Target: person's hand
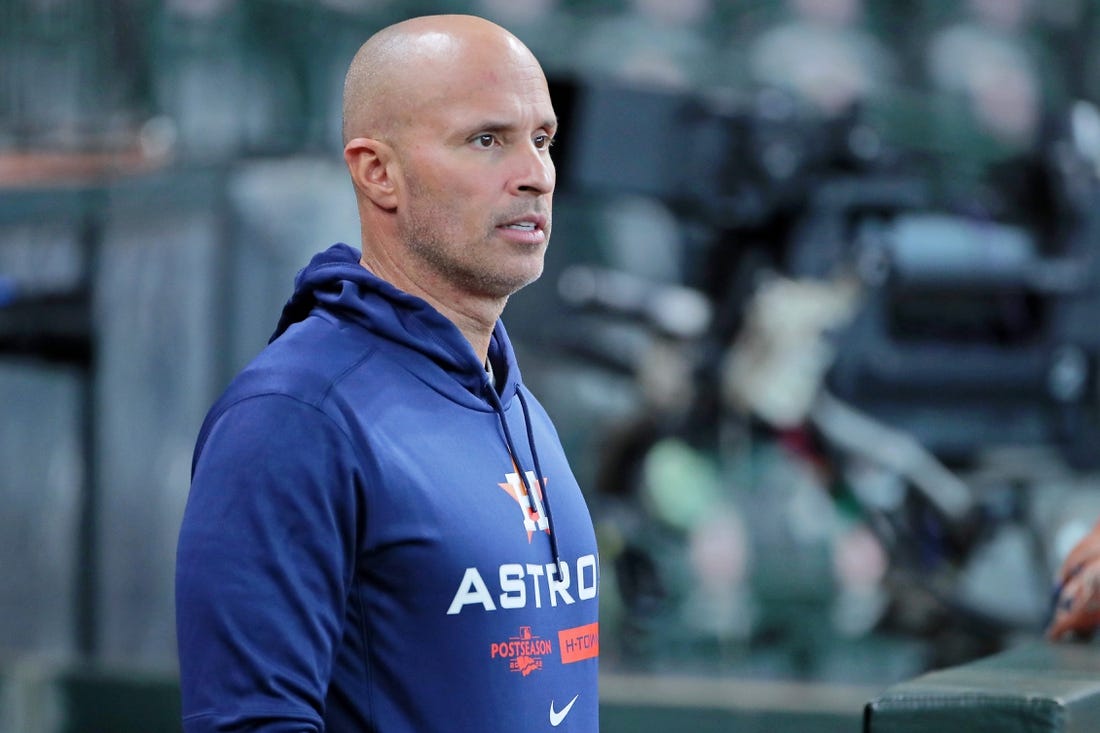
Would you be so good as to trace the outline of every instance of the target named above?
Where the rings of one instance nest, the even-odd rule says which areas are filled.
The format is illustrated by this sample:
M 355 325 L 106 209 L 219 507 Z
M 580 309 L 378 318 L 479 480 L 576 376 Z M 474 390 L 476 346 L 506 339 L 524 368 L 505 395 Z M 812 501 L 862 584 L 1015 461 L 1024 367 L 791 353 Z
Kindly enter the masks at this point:
M 1097 524 L 1071 551 L 1061 566 L 1054 596 L 1054 607 L 1051 622 L 1047 630 L 1047 638 L 1054 640 L 1091 637 L 1100 625 L 1100 524 Z

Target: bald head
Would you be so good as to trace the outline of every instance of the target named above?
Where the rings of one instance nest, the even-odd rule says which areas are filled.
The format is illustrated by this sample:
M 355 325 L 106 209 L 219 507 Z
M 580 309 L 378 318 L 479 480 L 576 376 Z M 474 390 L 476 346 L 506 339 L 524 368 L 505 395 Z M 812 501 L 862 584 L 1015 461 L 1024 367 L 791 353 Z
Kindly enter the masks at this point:
M 435 15 L 410 19 L 382 29 L 365 42 L 354 57 L 345 78 L 343 102 L 343 138 L 345 144 L 353 138 L 362 136 L 388 140 L 402 127 L 415 118 L 419 108 L 447 92 L 451 75 L 495 65 L 529 67 L 529 73 L 543 74 L 538 62 L 522 42 L 505 29 L 485 19 L 467 15 Z

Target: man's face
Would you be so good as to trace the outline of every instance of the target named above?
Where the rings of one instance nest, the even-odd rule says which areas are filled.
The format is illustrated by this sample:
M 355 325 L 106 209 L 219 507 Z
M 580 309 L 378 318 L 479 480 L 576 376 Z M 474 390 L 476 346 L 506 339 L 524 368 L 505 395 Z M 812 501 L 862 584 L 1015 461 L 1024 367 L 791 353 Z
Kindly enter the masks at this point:
M 542 272 L 544 253 L 549 240 L 555 172 L 548 150 L 557 125 L 543 73 L 526 53 L 502 53 L 498 50 L 473 50 L 461 55 L 444 75 L 427 81 L 429 92 L 400 136 L 399 155 L 405 186 L 397 211 L 399 231 L 411 254 L 456 287 L 479 296 L 504 298 L 537 278 Z

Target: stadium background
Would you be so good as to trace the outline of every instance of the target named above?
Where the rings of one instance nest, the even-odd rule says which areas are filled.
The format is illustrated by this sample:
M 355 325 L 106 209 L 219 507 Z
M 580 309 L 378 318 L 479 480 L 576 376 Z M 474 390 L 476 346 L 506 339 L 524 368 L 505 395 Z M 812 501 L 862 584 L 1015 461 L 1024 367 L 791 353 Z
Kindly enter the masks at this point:
M 1095 179 L 1100 152 L 1099 4 L 1090 0 L 772 0 L 0 0 L 0 732 L 165 730 L 175 712 L 172 568 L 194 437 L 205 410 L 228 379 L 265 342 L 294 273 L 321 246 L 358 237 L 338 144 L 342 74 L 358 43 L 383 24 L 424 12 L 477 12 L 519 34 L 545 64 L 563 120 L 555 232 L 544 279 L 514 297 L 505 315 L 529 383 L 554 415 L 596 515 L 604 567 L 602 638 L 606 730 L 707 730 L 857 730 L 863 701 L 887 684 L 1039 636 L 1056 558 L 1100 516 L 1096 466 L 1097 384 Z M 873 418 L 870 445 L 828 421 L 823 394 Z M 901 444 L 925 469 L 882 457 Z

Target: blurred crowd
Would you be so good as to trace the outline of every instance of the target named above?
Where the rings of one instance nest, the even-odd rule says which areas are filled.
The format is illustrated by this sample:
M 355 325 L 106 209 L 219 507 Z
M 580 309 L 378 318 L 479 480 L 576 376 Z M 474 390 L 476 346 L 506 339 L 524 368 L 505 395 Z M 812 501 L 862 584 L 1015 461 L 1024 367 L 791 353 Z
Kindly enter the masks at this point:
M 645 85 L 735 94 L 763 85 L 788 90 L 822 116 L 840 115 L 855 105 L 875 105 L 910 129 L 913 143 L 1014 150 L 1032 143 L 1047 110 L 1100 94 L 1100 56 L 1093 52 L 1097 10 L 1090 0 L 910 0 L 872 4 L 859 0 L 777 0 L 744 3 L 723 0 L 127 0 L 93 3 L 77 0 L 6 0 L 0 7 L 0 149 L 99 148 L 141 142 L 199 159 L 244 153 L 275 154 L 335 145 L 342 79 L 346 59 L 368 33 L 393 20 L 424 12 L 469 12 L 489 17 L 510 28 L 534 50 L 551 76 L 614 77 Z M 920 116 L 932 120 L 936 130 L 917 129 Z

